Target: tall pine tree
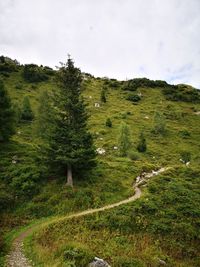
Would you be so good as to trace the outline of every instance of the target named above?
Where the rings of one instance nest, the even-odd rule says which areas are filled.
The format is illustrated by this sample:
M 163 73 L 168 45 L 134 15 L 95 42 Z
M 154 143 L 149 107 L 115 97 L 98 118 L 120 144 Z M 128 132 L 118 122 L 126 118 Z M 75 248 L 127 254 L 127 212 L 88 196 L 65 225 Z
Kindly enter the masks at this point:
M 5 88 L 4 85 L 3 81 L 0 80 L 0 141 L 8 141 L 11 135 L 14 134 L 14 129 L 15 119 L 14 112 L 11 105 L 11 101 Z
M 81 72 L 78 68 L 74 67 L 74 63 L 69 56 L 66 64 L 62 64 L 58 72 L 57 77 L 58 86 L 60 90 L 57 95 L 55 105 L 56 105 L 55 130 L 50 142 L 51 161 L 63 170 L 67 178 L 67 185 L 73 186 L 73 171 L 79 171 L 82 173 L 94 166 L 96 153 L 93 144 L 93 140 L 91 135 L 87 129 L 87 122 L 88 116 L 86 112 L 86 107 L 81 96 L 81 87 L 82 77 Z

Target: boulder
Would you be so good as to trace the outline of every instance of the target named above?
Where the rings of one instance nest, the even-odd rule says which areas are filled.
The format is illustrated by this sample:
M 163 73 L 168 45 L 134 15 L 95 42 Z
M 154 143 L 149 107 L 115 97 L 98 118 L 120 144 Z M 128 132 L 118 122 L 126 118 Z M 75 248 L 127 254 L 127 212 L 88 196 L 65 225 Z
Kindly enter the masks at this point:
M 94 261 L 90 263 L 88 267 L 111 267 L 107 262 L 102 259 L 101 259 L 97 257 L 95 257 Z
M 158 260 L 160 265 L 167 265 L 167 263 L 163 260 L 160 259 Z

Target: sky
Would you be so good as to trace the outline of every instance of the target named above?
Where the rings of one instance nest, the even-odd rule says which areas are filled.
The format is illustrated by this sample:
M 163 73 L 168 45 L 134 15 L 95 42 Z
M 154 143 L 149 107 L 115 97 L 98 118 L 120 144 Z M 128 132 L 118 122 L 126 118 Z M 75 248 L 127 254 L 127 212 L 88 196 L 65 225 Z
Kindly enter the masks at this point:
M 52 67 L 59 66 L 59 62 L 65 62 L 69 53 L 74 60 L 76 65 L 83 71 L 97 76 L 115 78 L 122 80 L 143 77 L 164 80 L 172 84 L 183 83 L 190 84 L 200 89 L 200 0 L 0 0 L 0 54 L 18 60 L 21 64 L 30 63 L 42 64 Z

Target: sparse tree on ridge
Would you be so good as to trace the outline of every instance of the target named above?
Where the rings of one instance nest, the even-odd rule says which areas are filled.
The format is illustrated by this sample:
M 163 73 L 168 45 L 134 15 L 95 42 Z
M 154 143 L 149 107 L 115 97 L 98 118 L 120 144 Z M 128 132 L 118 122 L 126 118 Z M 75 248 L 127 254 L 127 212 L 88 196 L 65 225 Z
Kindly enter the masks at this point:
M 57 113 L 55 117 L 55 130 L 50 142 L 50 145 L 52 162 L 64 172 L 67 177 L 67 185 L 73 186 L 73 172 L 80 170 L 82 173 L 94 166 L 96 153 L 93 144 L 92 136 L 87 129 L 87 122 L 88 116 L 86 112 L 86 107 L 81 96 L 81 87 L 82 77 L 81 72 L 78 68 L 74 67 L 74 63 L 69 56 L 66 64 L 62 64 L 57 74 L 57 81 L 59 89 L 56 99 L 56 109 Z

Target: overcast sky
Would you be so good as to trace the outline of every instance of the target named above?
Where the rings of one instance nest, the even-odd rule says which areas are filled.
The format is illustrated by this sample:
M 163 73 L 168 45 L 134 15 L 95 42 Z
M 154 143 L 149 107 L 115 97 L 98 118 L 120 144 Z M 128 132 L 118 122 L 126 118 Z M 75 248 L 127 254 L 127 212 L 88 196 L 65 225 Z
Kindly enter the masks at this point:
M 200 0 L 0 0 L 0 54 L 14 58 L 23 63 L 33 63 L 47 65 L 53 67 L 58 66 L 60 61 L 65 62 L 69 52 L 77 65 L 83 71 L 88 72 L 96 76 L 106 76 L 121 79 L 143 77 L 166 80 L 171 83 L 187 83 L 200 88 Z

